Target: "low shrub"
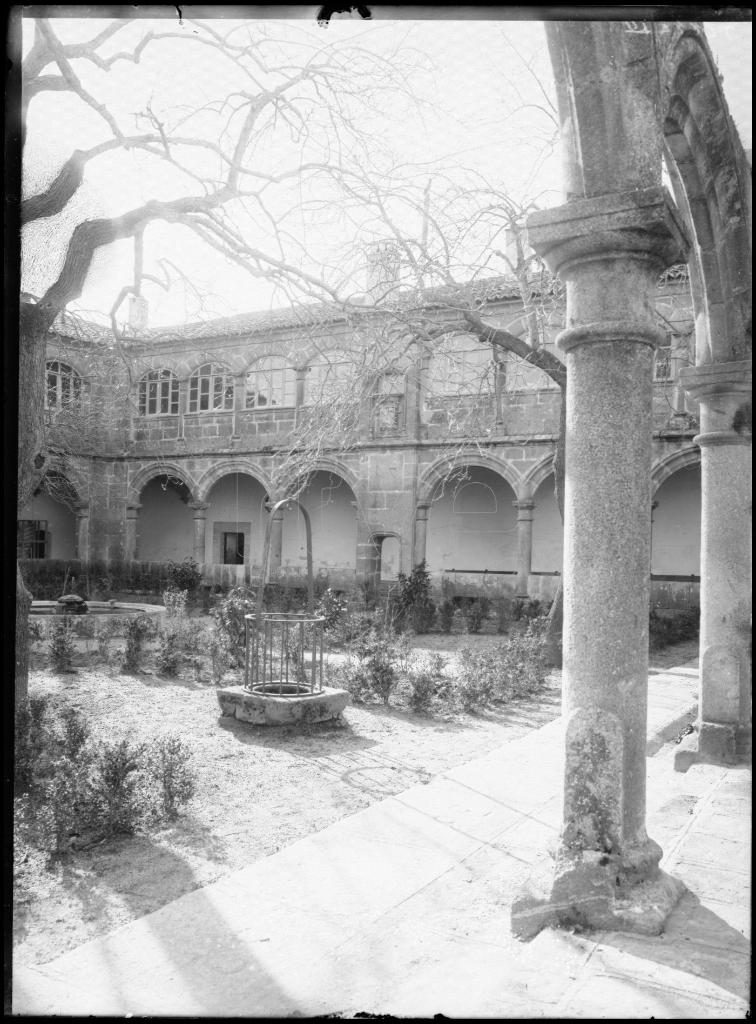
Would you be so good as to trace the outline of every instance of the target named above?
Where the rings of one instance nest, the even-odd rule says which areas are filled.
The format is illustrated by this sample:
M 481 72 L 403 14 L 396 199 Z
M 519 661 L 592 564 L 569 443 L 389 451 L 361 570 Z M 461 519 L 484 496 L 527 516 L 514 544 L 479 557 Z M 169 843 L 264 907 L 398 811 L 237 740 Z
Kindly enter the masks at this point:
M 152 810 L 149 799 L 144 791 L 143 761 L 146 749 L 144 744 L 134 744 L 126 738 L 115 741 L 98 743 L 95 747 L 90 775 L 86 802 L 88 823 L 96 823 L 99 830 L 106 836 L 112 836 L 119 833 L 132 834 L 149 818 Z
M 237 587 L 230 590 L 228 594 L 213 611 L 217 629 L 224 635 L 230 655 L 233 667 L 240 667 L 244 665 L 245 647 L 245 615 L 255 613 L 255 596 L 252 590 L 245 587 Z
M 145 641 L 151 632 L 154 624 L 146 613 L 124 618 L 124 630 L 126 645 L 123 654 L 123 662 L 122 667 L 124 671 L 129 672 L 138 671 L 143 657 Z
M 699 635 L 700 625 L 700 608 L 695 607 L 666 615 L 660 615 L 655 609 L 651 610 L 649 617 L 649 650 L 657 651 L 669 645 L 683 641 L 697 639 Z
M 365 691 L 380 698 L 385 705 L 389 704 L 390 695 L 395 689 L 399 680 L 396 663 L 399 655 L 396 634 L 391 630 L 378 630 L 372 627 L 371 631 L 352 643 L 352 650 L 359 660 L 359 664 L 354 667 L 355 680 L 354 685 L 359 693 Z
M 316 614 L 324 618 L 324 630 L 330 634 L 348 614 L 348 605 L 346 599 L 329 587 L 323 593 L 315 609 Z
M 172 590 L 188 593 L 194 593 L 200 585 L 202 580 L 202 574 L 198 564 L 194 559 L 188 557 L 179 563 L 170 559 L 167 563 L 166 575 Z
M 103 619 L 97 623 L 94 639 L 96 644 L 99 658 L 106 664 L 109 664 L 111 659 L 111 642 L 117 636 L 123 634 L 125 628 L 123 618 L 118 616 L 113 616 Z
M 414 632 L 420 634 L 429 632 L 435 620 L 436 607 L 430 596 L 430 575 L 426 568 L 426 564 L 423 560 L 409 575 L 399 572 L 398 577 L 398 590 L 392 597 L 391 601 L 395 627 L 399 629 L 411 628 Z
M 37 642 L 41 642 L 45 637 L 45 631 L 43 627 L 43 623 L 36 617 L 32 615 L 28 615 L 28 637 L 30 643 Z
M 180 635 L 175 631 L 166 629 L 159 632 L 155 654 L 155 664 L 158 671 L 161 675 L 173 677 L 178 674 L 183 659 L 181 648 Z
M 429 654 L 416 659 L 410 667 L 406 674 L 410 688 L 409 697 L 409 703 L 412 710 L 419 714 L 428 714 L 437 698 L 448 696 L 449 681 L 444 673 L 445 661 L 441 655 L 435 654 Z
M 202 637 L 205 648 L 209 655 L 211 677 L 214 685 L 220 685 L 233 660 L 228 634 L 215 623 Z
M 544 618 L 530 622 L 525 630 L 514 635 L 504 642 L 486 650 L 475 650 L 466 646 L 459 651 L 460 672 L 455 694 L 464 710 L 473 710 L 497 702 L 505 702 L 513 698 L 532 694 L 539 691 L 547 683 L 548 671 L 544 658 Z
M 438 624 L 441 632 L 447 634 L 451 633 L 456 609 L 454 602 L 449 597 L 443 600 L 438 609 Z
M 509 599 L 503 596 L 497 598 L 494 603 L 494 608 L 496 620 L 496 630 L 498 634 L 505 634 L 508 630 L 512 615 L 511 603 Z
M 523 619 L 533 619 L 542 617 L 548 610 L 550 604 L 545 603 L 536 598 L 515 598 L 511 605 L 511 620 L 516 621 Z
M 61 673 L 71 672 L 73 668 L 73 661 L 76 651 L 74 640 L 75 635 L 72 618 L 68 616 L 55 616 L 50 623 L 48 633 L 48 650 L 51 668 L 56 672 Z
M 482 625 L 489 613 L 490 609 L 490 599 L 486 597 L 470 598 L 465 600 L 462 606 L 462 610 L 465 620 L 467 632 L 475 634 L 479 633 Z
M 161 812 L 168 820 L 173 820 L 178 816 L 180 809 L 190 801 L 196 790 L 196 775 L 191 765 L 191 753 L 189 748 L 178 735 L 170 734 L 157 738 L 147 749 L 147 769 L 153 781 L 157 785 Z
M 14 788 L 16 792 L 24 792 L 33 785 L 39 770 L 39 761 L 50 741 L 48 725 L 48 697 L 29 696 L 26 700 L 19 702 L 15 711 L 14 734 Z

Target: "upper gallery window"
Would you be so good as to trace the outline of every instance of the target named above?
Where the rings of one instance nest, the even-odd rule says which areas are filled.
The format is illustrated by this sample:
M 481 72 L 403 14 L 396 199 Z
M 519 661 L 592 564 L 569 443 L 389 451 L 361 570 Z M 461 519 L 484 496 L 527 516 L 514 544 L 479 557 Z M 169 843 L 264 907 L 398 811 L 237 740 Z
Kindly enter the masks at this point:
M 306 379 L 305 398 L 305 404 L 312 405 L 337 398 L 348 380 L 353 374 L 353 364 L 346 352 L 338 350 L 321 353 L 311 365 Z
M 212 363 L 206 363 L 199 367 L 190 377 L 188 412 L 232 410 L 234 406 L 234 387 L 233 376 L 227 368 L 221 365 Z
M 476 394 L 485 394 L 493 391 L 495 375 L 491 347 L 483 344 L 475 336 L 458 334 L 445 337 L 434 352 L 431 360 L 427 384 L 428 398 L 446 396 Z
M 277 357 L 267 357 L 257 361 L 247 374 L 246 387 L 246 408 L 251 409 L 272 407 L 289 407 L 295 405 L 296 381 L 294 370 L 288 366 L 284 359 Z
M 82 391 L 82 378 L 73 368 L 66 364 L 58 361 L 47 361 L 46 367 L 45 409 L 62 409 L 79 403 Z
M 145 416 L 177 414 L 179 409 L 179 381 L 175 374 L 167 369 L 149 371 L 141 379 L 139 383 L 139 415 Z

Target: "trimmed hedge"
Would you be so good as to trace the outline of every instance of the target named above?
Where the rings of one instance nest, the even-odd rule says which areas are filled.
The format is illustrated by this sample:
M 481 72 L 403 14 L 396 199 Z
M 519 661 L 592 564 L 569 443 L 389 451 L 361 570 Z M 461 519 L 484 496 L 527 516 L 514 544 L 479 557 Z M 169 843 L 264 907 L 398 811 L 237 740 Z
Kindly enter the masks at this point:
M 24 581 L 34 600 L 55 600 L 64 593 L 75 593 L 88 600 L 108 600 L 112 593 L 143 592 L 160 595 L 170 586 L 193 591 L 199 586 L 201 575 L 195 563 L 188 559 L 180 563 L 168 562 L 164 563 L 142 562 L 108 564 L 103 561 L 82 562 L 74 559 L 22 559 L 19 563 Z

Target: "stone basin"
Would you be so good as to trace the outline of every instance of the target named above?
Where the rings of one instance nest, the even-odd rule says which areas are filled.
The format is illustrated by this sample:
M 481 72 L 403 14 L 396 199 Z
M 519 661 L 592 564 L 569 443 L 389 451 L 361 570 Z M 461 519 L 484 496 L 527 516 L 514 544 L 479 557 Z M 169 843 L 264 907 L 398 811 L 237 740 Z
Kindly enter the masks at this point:
M 255 725 L 285 725 L 305 722 L 309 724 L 338 719 L 349 701 L 349 693 L 344 690 L 327 687 L 318 692 L 291 692 L 282 694 L 250 691 L 240 684 L 217 689 L 217 695 L 222 715 Z M 297 685 L 288 683 L 283 688 L 293 691 Z M 266 685 L 266 690 L 276 689 L 276 683 Z

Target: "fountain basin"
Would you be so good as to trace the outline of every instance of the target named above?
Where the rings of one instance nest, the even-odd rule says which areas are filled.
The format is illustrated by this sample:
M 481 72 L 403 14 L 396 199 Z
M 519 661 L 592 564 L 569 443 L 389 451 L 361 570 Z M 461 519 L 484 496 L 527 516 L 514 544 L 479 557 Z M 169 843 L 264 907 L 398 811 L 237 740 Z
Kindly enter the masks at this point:
M 276 683 L 259 684 L 251 691 L 240 685 L 219 688 L 216 693 L 223 717 L 235 717 L 241 721 L 256 725 L 285 725 L 305 722 L 309 724 L 338 719 L 349 701 L 349 693 L 344 690 L 326 687 L 319 691 L 312 693 L 300 684 L 283 684 L 283 689 L 290 691 L 279 694 Z M 292 692 L 297 689 L 301 692 Z

